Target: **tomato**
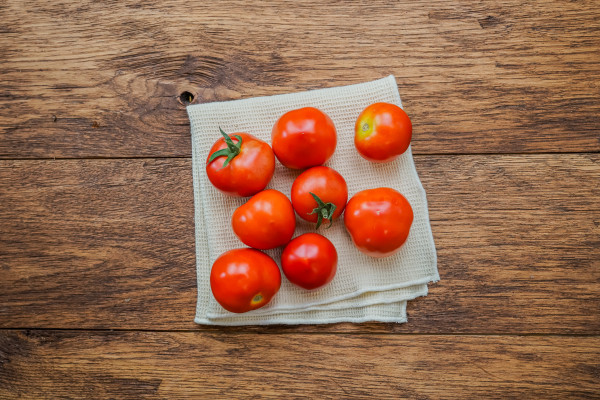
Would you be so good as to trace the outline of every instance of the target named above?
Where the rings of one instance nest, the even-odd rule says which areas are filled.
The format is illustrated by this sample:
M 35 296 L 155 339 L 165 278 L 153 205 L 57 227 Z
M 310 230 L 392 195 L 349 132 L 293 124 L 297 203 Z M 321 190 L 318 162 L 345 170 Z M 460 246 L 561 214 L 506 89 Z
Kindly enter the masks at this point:
M 389 188 L 366 189 L 354 195 L 347 204 L 344 216 L 344 223 L 356 247 L 364 253 L 374 257 L 384 257 L 394 254 L 406 242 L 413 220 L 413 210 L 407 199 L 396 190 Z
M 311 290 L 319 288 L 327 284 L 334 278 L 337 268 L 338 255 L 334 246 L 328 239 L 321 235 L 314 233 L 306 233 L 292 240 L 284 249 L 281 260 L 283 272 L 290 282 L 303 288 Z
M 333 121 L 324 112 L 312 107 L 307 107 L 290 111 L 281 116 L 275 124 L 272 131 L 272 144 L 275 155 L 282 164 L 289 168 L 302 169 L 323 164 L 333 155 L 337 142 L 336 130 Z
M 412 124 L 410 119 L 406 113 L 401 108 L 396 105 L 388 103 L 374 103 L 363 110 L 356 121 L 355 130 L 355 145 L 361 156 L 366 159 L 375 162 L 385 162 L 392 161 L 407 150 L 410 144 L 412 136 Z
M 287 197 L 282 193 L 272 189 L 268 189 L 257 194 L 234 211 L 232 218 L 232 226 L 235 233 L 242 242 L 248 246 L 263 250 L 270 249 L 287 244 L 291 239 L 294 233 L 296 223 L 294 211 L 292 205 Z
M 322 166 L 318 166 L 309 169 L 305 171 L 296 178 L 292 186 L 291 193 L 291 198 L 293 207 L 300 217 L 309 222 L 317 222 L 317 230 L 322 222 L 331 222 L 341 214 L 346 204 L 348 198 L 347 185 L 343 177 L 336 171 L 328 167 Z
M 221 130 L 223 137 L 215 142 L 210 151 L 207 159 L 206 170 L 210 182 L 219 190 L 229 195 L 243 197 L 254 195 L 265 188 L 273 176 L 275 165 L 274 153 L 268 144 L 247 133 L 239 133 L 232 135 L 233 139 Z
M 281 273 L 275 261 L 267 255 L 259 251 L 245 248 L 247 249 L 236 249 L 223 253 L 213 264 L 210 276 L 210 282 L 212 293 L 219 304 L 228 311 L 242 313 L 265 306 L 279 290 L 281 283 Z

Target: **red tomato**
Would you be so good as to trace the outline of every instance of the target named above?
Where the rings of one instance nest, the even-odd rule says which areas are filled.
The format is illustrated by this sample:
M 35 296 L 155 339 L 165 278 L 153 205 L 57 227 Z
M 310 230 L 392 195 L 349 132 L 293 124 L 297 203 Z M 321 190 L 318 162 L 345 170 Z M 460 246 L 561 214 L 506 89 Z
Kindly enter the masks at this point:
M 376 103 L 367 107 L 359 116 L 356 122 L 355 129 L 355 145 L 361 156 L 366 159 L 375 162 L 387 162 L 393 160 L 406 151 L 410 145 L 412 134 L 412 124 L 407 114 L 399 107 L 393 104 L 387 103 Z
M 301 169 L 324 164 L 333 154 L 337 143 L 336 129 L 333 122 L 324 112 L 312 107 L 307 107 L 288 112 L 281 116 L 275 124 L 272 131 L 272 142 L 273 150 L 279 161 L 288 168 Z
M 309 169 L 305 171 L 296 178 L 292 186 L 291 193 L 291 198 L 293 207 L 300 217 L 309 222 L 317 222 L 317 230 L 322 222 L 330 223 L 341 214 L 346 204 L 348 198 L 347 185 L 343 177 L 336 171 L 328 167 L 322 166 L 318 166 Z
M 239 133 L 232 135 L 233 139 L 221 130 L 223 137 L 215 142 L 211 149 L 207 159 L 206 170 L 209 179 L 216 188 L 229 195 L 243 197 L 254 195 L 265 188 L 273 176 L 275 165 L 275 158 L 272 150 L 268 144 L 247 133 Z
M 314 233 L 306 233 L 292 240 L 285 248 L 282 254 L 281 262 L 283 271 L 289 281 L 303 288 L 311 290 L 319 288 L 327 284 L 332 280 L 336 273 L 338 256 L 335 247 L 328 239 L 321 235 Z
M 242 242 L 248 246 L 263 250 L 270 249 L 287 244 L 291 239 L 294 233 L 296 221 L 293 208 L 288 198 L 281 192 L 271 189 L 260 192 L 254 196 L 244 204 L 235 210 L 232 217 L 232 226 L 235 233 Z
M 214 263 L 211 270 L 210 281 L 212 293 L 219 304 L 228 311 L 242 313 L 262 307 L 267 304 L 278 291 L 281 284 L 281 276 L 279 268 L 273 259 L 262 252 L 252 249 L 234 249 L 222 254 Z
M 393 188 L 377 188 L 364 190 L 354 195 L 347 204 L 344 216 L 344 221 L 347 229 L 351 236 L 354 243 L 358 249 L 364 253 L 374 257 L 384 257 L 394 254 L 403 245 L 407 238 L 413 221 L 413 211 L 407 199 Z

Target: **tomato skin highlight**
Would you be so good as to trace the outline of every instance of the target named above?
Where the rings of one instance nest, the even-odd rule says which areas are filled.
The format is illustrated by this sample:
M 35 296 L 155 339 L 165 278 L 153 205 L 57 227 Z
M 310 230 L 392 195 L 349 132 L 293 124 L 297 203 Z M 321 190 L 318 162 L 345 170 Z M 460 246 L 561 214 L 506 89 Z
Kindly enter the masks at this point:
M 234 232 L 243 243 L 251 247 L 263 250 L 270 249 L 287 244 L 291 239 L 294 233 L 296 225 L 296 221 L 294 211 L 290 200 L 282 193 L 272 189 L 267 189 L 255 195 L 244 204 L 237 208 L 232 215 L 232 225 Z
M 246 197 L 251 196 L 263 190 L 271 180 L 275 167 L 275 156 L 270 146 L 266 143 L 247 133 L 237 133 L 229 135 L 235 144 L 239 142 L 233 135 L 238 135 L 243 139 L 239 154 L 230 161 L 227 166 L 223 167 L 226 160 L 225 156 L 218 157 L 209 163 L 211 155 L 220 150 L 228 148 L 227 144 L 223 138 L 218 139 L 213 145 L 207 158 L 206 171 L 209 180 L 217 189 L 226 194 L 237 197 Z
M 323 203 L 331 203 L 336 206 L 330 220 L 336 220 L 341 214 L 345 208 L 348 196 L 347 184 L 343 177 L 336 171 L 331 168 L 323 166 L 318 166 L 306 170 L 296 178 L 292 185 L 291 194 L 291 198 L 294 209 L 301 218 L 310 222 L 317 222 L 319 217 L 317 213 L 312 212 L 318 205 L 311 193 L 319 197 Z M 323 225 L 330 222 L 328 218 L 322 218 Z
M 333 244 L 328 239 L 321 235 L 314 233 L 306 233 L 292 240 L 285 248 L 282 254 L 281 262 L 283 272 L 289 281 L 305 289 L 312 290 L 325 286 L 333 279 L 336 273 L 338 257 L 337 252 Z
M 389 103 L 374 103 L 363 110 L 357 119 L 355 126 L 355 146 L 362 157 L 373 162 L 383 163 L 392 161 L 405 152 L 409 147 L 412 137 L 412 122 L 404 110 L 396 105 Z
M 210 276 L 210 284 L 213 295 L 219 304 L 228 311 L 236 313 L 242 313 L 265 306 L 279 290 L 281 283 L 281 273 L 275 261 L 267 255 L 257 250 L 247 249 L 235 249 L 224 253 L 213 263 Z
M 386 257 L 396 253 L 407 240 L 414 217 L 412 207 L 406 198 L 396 190 L 389 188 L 378 188 L 364 190 L 355 194 L 347 203 L 344 215 L 344 223 L 356 247 L 362 252 L 373 257 Z
M 313 107 L 306 107 L 287 112 L 278 119 L 272 130 L 272 142 L 273 150 L 277 158 L 284 166 L 294 169 L 303 169 L 324 164 L 334 153 L 337 143 L 337 136 L 334 124 L 330 117 L 323 112 Z

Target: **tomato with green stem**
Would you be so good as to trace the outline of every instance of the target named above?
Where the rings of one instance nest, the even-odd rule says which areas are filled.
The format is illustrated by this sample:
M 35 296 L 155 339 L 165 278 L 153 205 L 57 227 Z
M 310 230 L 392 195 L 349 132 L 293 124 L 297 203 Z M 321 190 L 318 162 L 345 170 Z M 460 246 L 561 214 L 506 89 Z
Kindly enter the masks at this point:
M 213 295 L 219 304 L 228 311 L 236 313 L 242 313 L 262 307 L 269 303 L 278 291 L 281 284 L 281 274 L 279 268 L 273 259 L 267 255 L 257 250 L 244 248 L 231 250 L 222 254 L 213 264 L 210 275 L 210 284 Z
M 275 158 L 271 147 L 266 143 L 247 133 L 238 133 L 230 136 L 220 129 L 223 137 L 216 141 L 210 151 L 206 163 L 206 172 L 211 183 L 218 189 L 226 194 L 239 197 L 246 197 L 254 195 L 264 189 L 270 181 L 273 175 L 275 167 Z
M 344 209 L 348 198 L 347 184 L 341 174 L 331 168 L 323 166 L 317 166 L 309 169 L 305 171 L 296 178 L 292 185 L 291 194 L 292 205 L 299 216 L 303 219 L 310 222 L 317 222 L 316 229 L 320 227 L 322 223 L 328 223 L 331 227 L 333 220 L 339 217 Z

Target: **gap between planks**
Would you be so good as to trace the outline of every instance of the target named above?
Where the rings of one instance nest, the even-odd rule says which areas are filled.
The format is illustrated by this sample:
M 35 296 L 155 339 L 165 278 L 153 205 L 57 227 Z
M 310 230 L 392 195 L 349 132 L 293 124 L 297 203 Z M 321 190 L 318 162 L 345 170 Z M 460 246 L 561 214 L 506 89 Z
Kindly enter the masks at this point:
M 184 159 L 191 160 L 193 156 L 125 156 L 103 157 L 104 156 L 95 157 L 91 156 L 87 157 L 42 157 L 30 158 L 32 157 L 4 158 L 0 157 L 0 162 L 5 161 L 61 161 L 84 160 L 150 160 L 173 159 Z M 490 152 L 468 153 L 413 153 L 413 157 L 435 157 L 446 156 L 450 157 L 459 156 L 483 156 L 487 155 L 492 156 L 527 156 L 560 155 L 576 155 L 599 154 L 600 151 L 584 151 L 560 152 L 546 151 L 544 152 Z

